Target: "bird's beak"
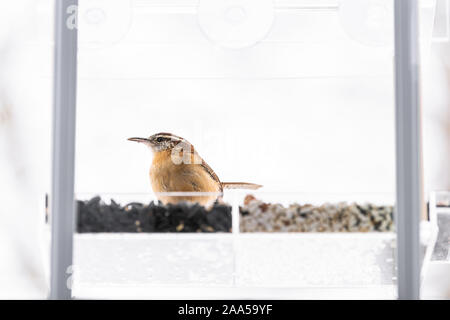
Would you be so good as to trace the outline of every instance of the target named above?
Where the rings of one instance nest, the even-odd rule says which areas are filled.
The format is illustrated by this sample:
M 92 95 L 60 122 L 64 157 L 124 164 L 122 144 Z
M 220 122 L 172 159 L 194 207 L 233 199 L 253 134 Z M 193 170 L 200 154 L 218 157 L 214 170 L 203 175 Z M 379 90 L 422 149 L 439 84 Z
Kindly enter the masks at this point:
M 151 141 L 149 139 L 145 138 L 135 137 L 131 137 L 133 138 L 128 138 L 129 141 L 132 141 L 142 143 L 151 143 Z

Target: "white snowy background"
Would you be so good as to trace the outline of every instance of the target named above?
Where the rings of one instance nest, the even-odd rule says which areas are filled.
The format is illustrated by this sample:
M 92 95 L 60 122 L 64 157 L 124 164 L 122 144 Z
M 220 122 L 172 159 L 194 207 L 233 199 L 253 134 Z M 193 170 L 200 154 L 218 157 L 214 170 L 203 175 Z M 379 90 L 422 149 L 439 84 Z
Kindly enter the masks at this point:
M 363 43 L 341 27 L 341 17 L 332 11 L 282 10 L 276 14 L 272 27 L 262 43 L 243 49 L 224 48 L 206 38 L 191 7 L 184 5 L 179 9 L 150 0 L 90 1 L 80 0 L 79 64 L 76 171 L 76 192 L 81 193 L 151 193 L 147 176 L 152 154 L 142 146 L 126 141 L 130 136 L 146 136 L 161 131 L 168 131 L 184 137 L 192 143 L 223 181 L 247 181 L 263 184 L 266 191 L 358 192 L 373 193 L 394 191 L 394 101 L 392 63 L 392 51 L 389 47 Z M 47 289 L 43 269 L 44 264 L 39 235 L 43 222 L 43 199 L 50 186 L 51 112 L 52 105 L 53 1 L 49 0 L 0 1 L 0 210 L 0 298 L 45 298 Z M 424 120 L 425 191 L 450 189 L 450 115 L 448 95 L 450 67 L 445 43 L 425 43 L 424 55 L 422 96 Z

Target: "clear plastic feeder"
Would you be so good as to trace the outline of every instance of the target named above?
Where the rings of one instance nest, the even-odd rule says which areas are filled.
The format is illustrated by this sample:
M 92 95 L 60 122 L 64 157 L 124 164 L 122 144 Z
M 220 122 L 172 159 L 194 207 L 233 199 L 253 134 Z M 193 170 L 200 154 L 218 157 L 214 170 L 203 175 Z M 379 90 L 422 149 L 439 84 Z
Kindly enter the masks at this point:
M 72 290 L 76 298 L 182 298 L 188 295 L 192 298 L 288 298 L 351 298 L 384 299 L 396 297 L 396 275 L 395 232 L 349 232 L 241 233 L 237 227 L 231 233 L 182 233 L 178 232 L 98 233 L 74 233 L 74 261 Z M 250 192 L 259 199 L 287 204 L 293 202 L 317 204 L 351 201 L 384 204 L 392 203 L 392 194 L 307 194 L 279 192 L 275 193 Z M 421 228 L 429 231 L 421 233 L 422 267 L 423 273 L 430 262 L 436 236 L 436 207 L 430 207 L 430 221 L 423 221 Z M 106 194 L 101 196 L 107 204 L 109 198 L 121 204 L 136 202 L 149 203 L 157 198 L 151 194 Z M 239 226 L 239 207 L 248 192 L 234 191 L 227 192 L 224 201 L 232 207 L 233 227 Z M 93 194 L 78 195 L 79 200 L 91 199 Z M 176 193 L 175 197 L 191 195 Z
M 130 202 L 148 203 L 158 198 L 151 191 L 148 174 L 152 153 L 145 147 L 126 140 L 133 136 L 170 132 L 188 139 L 223 181 L 240 181 L 264 184 L 262 191 L 226 191 L 222 200 L 231 207 L 231 232 L 141 232 L 75 233 L 71 284 L 75 298 L 222 298 L 226 299 L 321 298 L 397 298 L 395 232 L 240 232 L 240 209 L 248 193 L 264 201 L 288 206 L 293 203 L 319 205 L 344 201 L 394 206 L 395 173 L 393 1 L 341 0 L 78 0 L 77 112 L 75 193 L 78 200 L 87 200 L 98 194 L 107 204 L 111 199 L 123 205 Z M 425 61 L 432 42 L 436 0 L 420 0 L 419 5 L 420 58 Z M 435 242 L 436 207 L 430 205 L 429 218 L 422 221 L 422 274 L 428 265 Z M 43 249 L 48 252 L 49 232 L 44 232 Z M 172 194 L 172 198 L 188 195 Z

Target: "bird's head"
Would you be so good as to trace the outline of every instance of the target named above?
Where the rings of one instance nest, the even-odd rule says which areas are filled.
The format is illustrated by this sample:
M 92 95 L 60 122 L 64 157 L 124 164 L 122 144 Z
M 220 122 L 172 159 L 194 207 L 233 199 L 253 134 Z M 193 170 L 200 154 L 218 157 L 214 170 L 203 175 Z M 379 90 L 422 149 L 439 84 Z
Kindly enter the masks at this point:
M 185 144 L 189 144 L 189 142 L 181 137 L 174 135 L 170 133 L 157 133 L 147 138 L 143 138 L 137 137 L 130 138 L 127 140 L 142 143 L 148 146 L 155 152 L 171 150 L 181 143 Z

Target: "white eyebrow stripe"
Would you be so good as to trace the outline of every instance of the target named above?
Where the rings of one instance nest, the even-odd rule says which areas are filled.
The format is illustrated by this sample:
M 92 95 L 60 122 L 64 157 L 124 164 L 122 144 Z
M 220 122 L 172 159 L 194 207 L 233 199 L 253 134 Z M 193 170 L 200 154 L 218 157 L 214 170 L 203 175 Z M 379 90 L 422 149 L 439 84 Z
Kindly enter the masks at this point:
M 158 138 L 171 139 L 175 139 L 179 140 L 181 138 L 173 135 L 162 134 L 158 134 L 160 135 L 155 135 L 154 138 Z
M 188 141 L 181 137 L 174 135 L 170 133 L 161 133 L 153 136 L 151 137 L 154 139 L 162 138 L 166 140 L 170 140 L 172 142 L 182 142 L 186 143 L 190 145 L 190 144 Z

